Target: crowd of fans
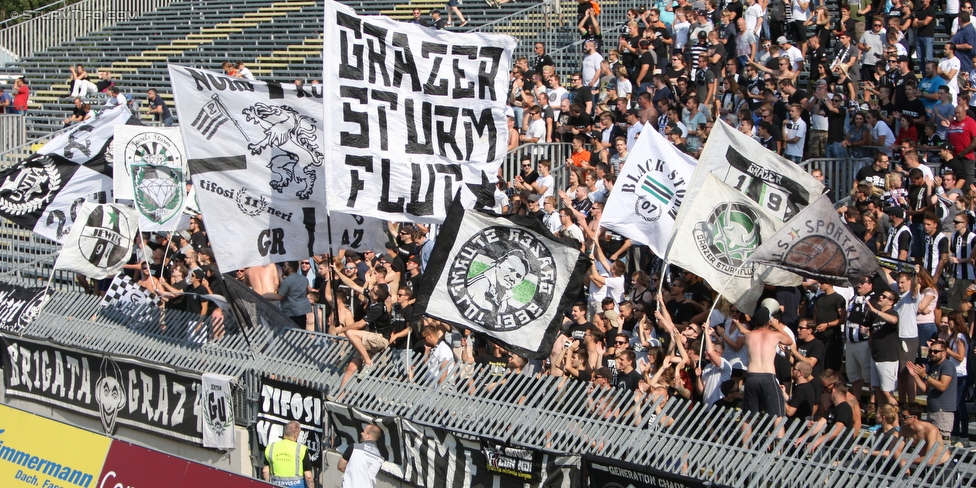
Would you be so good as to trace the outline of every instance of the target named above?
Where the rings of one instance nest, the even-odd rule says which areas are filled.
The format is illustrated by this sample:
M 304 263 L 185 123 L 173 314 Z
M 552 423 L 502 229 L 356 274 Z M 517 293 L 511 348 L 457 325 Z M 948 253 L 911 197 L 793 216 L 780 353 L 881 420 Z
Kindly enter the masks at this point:
M 633 391 L 638 405 L 677 396 L 706 404 L 771 413 L 810 423 L 811 434 L 801 439 L 811 450 L 844 441 L 842 431 L 877 425 L 879 435 L 924 441 L 927 449 L 944 447 L 943 438 L 965 443 L 969 437 L 967 403 L 972 403 L 974 265 L 976 98 L 970 88 L 976 39 L 969 0 L 938 13 L 928 0 L 916 5 L 899 0 L 840 5 L 840 18 L 833 18 L 823 3 L 792 0 L 690 3 L 680 0 L 671 5 L 628 11 L 629 22 L 608 41 L 600 28 L 597 7 L 581 1 L 577 21 L 584 44 L 580 65 L 564 86 L 544 43 L 535 43 L 536 59 L 517 58 L 511 73 L 509 148 L 548 142 L 572 143 L 567 159 L 553 162 L 545 149 L 525 151 L 516 177 L 497 180 L 493 212 L 536 217 L 555 235 L 575 239 L 593 263 L 550 356 L 545 361 L 518 356 L 483 337 L 413 313 L 414 296 L 436 239 L 437 226 L 389 222 L 390 241 L 385 248 L 228 271 L 263 296 L 276 302 L 296 326 L 346 337 L 357 352 L 343 384 L 357 371 L 372 368 L 374 355 L 384 350 L 429 352 L 431 380 L 445 384 L 458 363 L 486 364 L 499 375 L 553 375 L 590 383 L 595 391 L 619 388 Z M 872 160 L 856 174 L 850 203 L 838 209 L 852 231 L 878 255 L 916 265 L 860 280 L 851 288 L 809 281 L 798 287 L 767 287 L 757 310 L 739 310 L 693 273 L 664 266 L 644 247 L 599 226 L 605 201 L 644 124 L 651 124 L 681 150 L 697 157 L 716 123 L 726 123 L 790 160 L 857 157 Z M 195 217 L 187 230 L 145 239 L 127 269 L 136 280 L 166 297 L 165 306 L 205 316 L 222 313 L 201 296 L 219 272 L 201 222 Z M 933 41 L 937 27 L 951 35 L 941 58 L 934 58 Z M 557 189 L 553 171 L 568 166 L 568 186 Z M 916 396 L 925 395 L 926 422 Z

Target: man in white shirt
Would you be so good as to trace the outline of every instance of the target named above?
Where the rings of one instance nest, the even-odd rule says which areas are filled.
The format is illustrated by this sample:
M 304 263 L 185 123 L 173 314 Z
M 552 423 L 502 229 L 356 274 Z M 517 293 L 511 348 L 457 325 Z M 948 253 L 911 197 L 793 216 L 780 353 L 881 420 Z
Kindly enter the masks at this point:
M 798 164 L 802 161 L 807 129 L 806 123 L 801 119 L 802 107 L 798 104 L 792 104 L 789 109 L 790 119 L 784 122 L 783 135 L 783 139 L 786 144 L 785 154 L 787 158 Z
M 867 119 L 871 130 L 872 145 L 882 147 L 881 152 L 891 157 L 894 144 L 895 137 L 893 133 L 886 123 L 880 119 L 880 112 L 877 110 L 869 110 Z
M 629 109 L 626 115 L 627 131 L 627 150 L 631 151 L 638 136 L 643 129 L 643 124 L 640 122 L 639 109 Z
M 784 36 L 780 36 L 777 40 L 777 43 L 781 49 L 782 55 L 786 56 L 790 59 L 792 71 L 800 71 L 802 68 L 804 60 L 802 52 L 796 47 Z
M 599 88 L 600 78 L 600 70 L 601 64 L 604 60 L 603 56 L 596 51 L 595 43 L 591 40 L 587 40 L 584 44 L 584 51 L 586 54 L 583 59 L 581 72 L 584 84 L 592 90 Z
M 746 0 L 747 7 L 743 15 L 746 21 L 746 27 L 754 33 L 758 39 L 761 37 L 763 18 L 764 17 L 762 8 L 757 4 L 756 0 Z

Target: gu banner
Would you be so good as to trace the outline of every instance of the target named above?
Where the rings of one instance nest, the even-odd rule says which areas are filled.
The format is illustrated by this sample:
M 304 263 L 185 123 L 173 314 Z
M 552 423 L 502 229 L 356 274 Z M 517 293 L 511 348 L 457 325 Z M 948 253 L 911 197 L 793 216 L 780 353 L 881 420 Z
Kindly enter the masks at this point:
M 301 424 L 302 430 L 298 442 L 304 444 L 308 449 L 310 459 L 314 462 L 318 462 L 326 442 L 325 429 L 325 411 L 323 407 L 322 392 L 262 377 L 260 398 L 255 428 L 261 452 L 271 443 L 280 440 L 285 426 L 289 421 L 297 421 Z
M 91 120 L 66 131 L 46 144 L 42 148 L 22 162 L 0 173 L 0 216 L 51 240 L 61 242 L 68 233 L 77 215 L 79 207 L 86 201 L 105 203 L 112 198 L 112 178 L 110 164 L 112 139 L 115 126 L 128 123 L 139 124 L 138 119 L 122 106 L 104 108 Z
M 24 398 L 100 419 L 104 432 L 112 436 L 118 424 L 197 444 L 202 443 L 201 384 L 199 379 L 157 369 L 132 361 L 100 356 L 3 335 L 3 369 L 7 396 Z
M 327 149 L 322 128 L 322 86 L 297 87 L 291 84 L 268 83 L 228 77 L 224 75 L 170 64 L 169 71 L 177 108 L 187 120 L 180 128 L 186 149 L 190 173 L 216 259 L 221 268 L 230 270 L 288 260 L 298 260 L 329 251 L 330 239 L 326 224 L 324 170 Z M 381 249 L 385 240 L 381 221 L 349 215 L 331 224 L 338 233 L 346 232 L 345 248 L 354 250 Z
M 45 287 L 27 288 L 17 285 L 0 282 L 0 330 L 9 331 L 15 333 L 19 333 L 37 317 L 44 302 L 51 294 L 45 294 Z
M 775 233 L 783 224 L 771 218 L 758 209 L 758 205 L 734 189 L 723 183 L 715 175 L 708 174 L 696 198 L 682 206 L 670 245 L 667 260 L 700 276 L 716 290 L 743 310 L 753 310 L 761 292 L 763 283 L 786 286 L 798 285 L 801 279 L 793 274 L 759 265 L 749 259 L 755 250 Z
M 201 382 L 203 390 L 201 399 L 203 414 L 203 447 L 227 450 L 235 449 L 234 414 L 232 383 L 236 379 L 230 376 L 212 373 L 203 373 Z
M 135 236 L 138 231 L 138 216 L 134 210 L 121 204 L 96 204 L 84 202 L 77 215 L 77 220 L 64 240 L 64 245 L 54 267 L 76 272 L 91 278 L 102 279 L 119 273 L 132 254 Z
M 740 133 L 724 123 L 715 125 L 704 147 L 686 194 L 685 201 L 693 201 L 703 185 L 707 174 L 712 174 L 729 186 L 740 192 L 758 205 L 759 209 L 769 217 L 782 222 L 789 221 L 803 208 L 807 206 L 824 192 L 824 185 L 818 181 L 796 164 L 767 150 L 754 140 Z
M 131 126 L 120 126 L 115 128 L 114 155 L 114 191 L 116 200 L 132 200 L 139 215 L 141 231 L 172 231 L 177 228 L 186 202 L 186 184 L 189 179 L 182 138 L 178 128 Z
M 506 349 L 534 358 L 540 358 L 548 355 L 562 322 L 563 314 L 576 298 L 584 275 L 591 265 L 574 241 L 555 239 L 538 219 L 522 216 L 492 217 L 473 210 L 465 211 L 456 200 L 440 231 L 421 283 L 415 306 L 423 313 L 473 331 L 484 334 L 504 344 Z
M 827 196 L 822 196 L 798 214 L 754 251 L 752 257 L 754 261 L 783 269 L 807 278 L 840 286 L 853 286 L 863 277 L 875 275 L 880 269 L 877 260 L 861 239 L 853 235 L 839 216 Z
M 326 100 L 324 118 L 328 206 L 331 212 L 350 213 L 396 221 L 441 222 L 459 190 L 468 208 L 473 207 L 480 184 L 492 185 L 507 148 L 507 119 L 504 113 L 511 61 L 516 40 L 508 36 L 437 31 L 383 17 L 360 17 L 350 8 L 330 0 L 325 2 L 324 83 Z
M 646 244 L 658 257 L 664 255 L 680 207 L 685 198 L 697 161 L 679 151 L 648 123 L 642 132 L 624 164 L 607 201 L 600 225 L 636 241 Z

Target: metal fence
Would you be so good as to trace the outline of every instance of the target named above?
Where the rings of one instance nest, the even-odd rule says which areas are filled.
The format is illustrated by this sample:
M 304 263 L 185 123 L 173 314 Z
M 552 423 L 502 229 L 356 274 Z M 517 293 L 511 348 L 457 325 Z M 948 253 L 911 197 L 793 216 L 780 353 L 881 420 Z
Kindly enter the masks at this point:
M 37 9 L 19 12 L 6 21 L 0 24 L 0 44 L 21 59 L 62 43 L 87 35 L 92 32 L 139 16 L 170 4 L 175 0 L 85 0 L 69 5 L 67 0 L 61 0 Z
M 26 140 L 26 131 L 25 116 L 21 114 L 0 114 L 0 153 L 5 152 L 9 150 L 20 146 L 24 144 Z

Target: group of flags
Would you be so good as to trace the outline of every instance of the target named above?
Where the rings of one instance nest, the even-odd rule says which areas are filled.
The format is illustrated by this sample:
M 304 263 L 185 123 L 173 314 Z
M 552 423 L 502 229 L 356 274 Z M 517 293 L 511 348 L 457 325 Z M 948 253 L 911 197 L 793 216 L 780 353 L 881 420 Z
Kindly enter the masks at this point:
M 699 275 L 720 293 L 743 310 L 753 310 L 764 285 L 796 286 L 805 278 L 842 285 L 877 272 L 878 266 L 873 254 L 847 227 L 824 192 L 824 185 L 797 165 L 763 149 L 757 142 L 724 124 L 716 124 L 697 162 L 680 153 L 652 128 L 645 128 L 630 154 L 606 203 L 601 226 L 647 245 L 667 262 Z
M 504 98 L 492 94 L 504 92 L 514 42 L 508 36 L 440 34 L 381 18 L 360 18 L 343 6 L 330 2 L 326 14 L 341 20 L 327 35 L 342 42 L 324 58 L 338 67 L 320 88 L 235 79 L 190 67 L 169 66 L 176 107 L 185 123 L 177 129 L 143 127 L 123 106 L 105 107 L 91 120 L 65 131 L 22 163 L 0 174 L 0 215 L 63 245 L 56 267 L 99 279 L 117 276 L 132 254 L 139 231 L 174 232 L 185 219 L 184 211 L 199 204 L 218 263 L 226 270 L 303 258 L 340 247 L 352 250 L 379 249 L 387 239 L 383 220 L 402 220 L 406 213 L 443 226 L 417 296 L 419 308 L 431 316 L 480 332 L 530 357 L 547 355 L 567 304 L 573 300 L 589 264 L 579 250 L 527 219 L 495 217 L 472 210 L 472 197 L 484 193 L 504 156 L 504 138 L 495 137 L 504 126 Z M 824 186 L 796 165 L 762 149 L 758 143 L 722 124 L 716 124 L 698 162 L 678 151 L 654 130 L 645 126 L 607 201 L 601 226 L 642 243 L 670 263 L 696 273 L 745 311 L 753 308 L 763 285 L 797 285 L 804 276 L 840 284 L 875 271 L 877 264 L 866 247 L 849 232 L 824 194 Z M 382 76 L 364 76 L 354 34 L 366 23 L 382 25 L 428 43 L 442 43 L 445 54 L 477 53 L 480 70 L 454 71 L 456 89 L 440 91 L 399 82 L 392 89 Z M 116 278 L 110 302 L 158 303 L 158 298 L 132 281 Z M 440 63 L 414 57 L 414 79 L 439 77 Z M 468 132 L 463 139 L 444 129 L 449 122 Z M 391 52 L 401 52 L 395 35 L 385 40 Z

